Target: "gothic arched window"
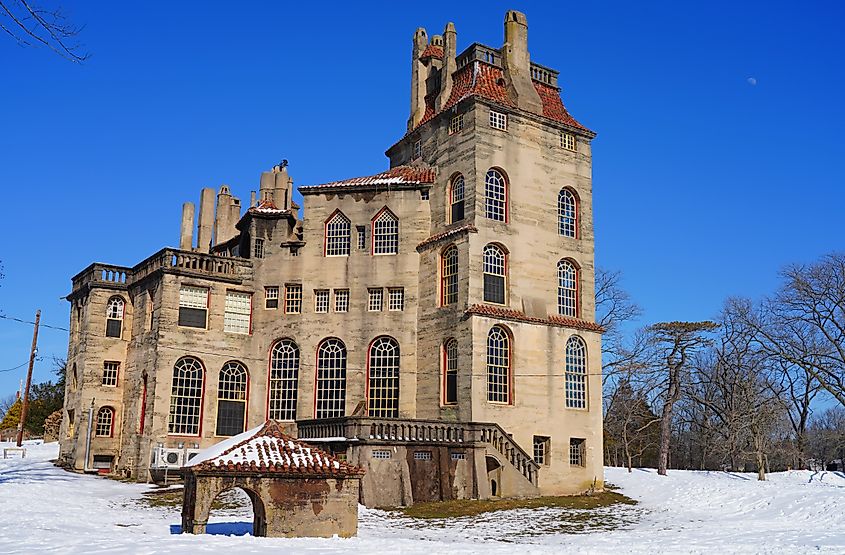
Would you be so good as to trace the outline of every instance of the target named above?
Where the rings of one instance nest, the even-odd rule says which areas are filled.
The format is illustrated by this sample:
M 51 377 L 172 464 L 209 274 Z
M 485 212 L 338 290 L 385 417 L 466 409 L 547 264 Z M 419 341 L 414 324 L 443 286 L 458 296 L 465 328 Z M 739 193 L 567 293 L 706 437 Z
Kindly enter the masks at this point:
M 350 220 L 340 211 L 336 211 L 326 222 L 325 227 L 325 256 L 348 256 L 350 252 L 351 228 Z
M 168 427 L 168 433 L 174 435 L 199 435 L 201 419 L 204 376 L 204 369 L 202 364 L 198 359 L 189 356 L 179 359 L 174 366 L 173 372 Z
M 115 412 L 112 407 L 103 407 L 98 410 L 96 418 L 96 424 L 95 435 L 98 437 L 113 437 L 114 418 Z
M 244 365 L 236 361 L 228 361 L 219 372 L 218 389 L 216 436 L 232 436 L 242 433 L 245 429 L 247 392 L 248 386 L 248 372 Z
M 379 337 L 371 344 L 369 352 L 368 371 L 368 416 L 378 418 L 399 418 L 399 376 L 400 354 L 399 345 L 396 340 L 390 337 Z
M 488 334 L 487 343 L 487 398 L 489 402 L 506 403 L 511 402 L 510 389 L 510 337 L 507 331 L 502 327 L 497 325 L 491 328 Z
M 485 180 L 485 217 L 494 221 L 507 222 L 507 182 L 503 174 L 499 171 L 495 169 L 491 169 L 486 173 Z
M 460 173 L 452 179 L 449 192 L 450 208 L 450 218 L 449 223 L 455 223 L 463 220 L 465 215 L 464 205 L 465 185 L 464 178 Z
M 373 219 L 372 226 L 372 236 L 373 254 L 397 254 L 399 246 L 399 219 L 391 212 L 385 208 Z
M 347 352 L 343 342 L 335 338 L 329 338 L 322 341 L 318 347 L 317 354 L 316 398 L 315 415 L 316 419 L 329 418 L 336 418 L 345 416 L 346 381 Z
M 106 337 L 111 337 L 120 338 L 122 334 L 122 327 L 124 316 L 125 304 L 124 300 L 120 297 L 115 296 L 110 298 L 107 305 L 106 316 Z
M 587 408 L 586 363 L 586 346 L 583 340 L 577 336 L 573 336 L 568 339 L 566 346 L 565 363 L 565 392 L 566 408 L 572 408 L 583 409 Z
M 295 342 L 289 339 L 284 339 L 274 344 L 271 350 L 270 363 L 268 417 L 275 420 L 292 421 L 296 419 L 298 380 L 298 376 L 300 361 L 300 351 Z
M 506 282 L 507 264 L 506 255 L 502 248 L 494 244 L 489 244 L 484 247 L 483 254 L 483 298 L 485 302 L 490 302 L 498 304 L 505 304 L 506 300 Z

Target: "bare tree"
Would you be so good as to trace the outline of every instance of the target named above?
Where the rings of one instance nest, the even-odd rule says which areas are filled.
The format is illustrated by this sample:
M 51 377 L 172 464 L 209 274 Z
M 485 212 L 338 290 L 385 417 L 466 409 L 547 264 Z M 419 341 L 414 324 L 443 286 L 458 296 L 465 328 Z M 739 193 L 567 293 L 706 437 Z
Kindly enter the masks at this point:
M 613 389 L 608 398 L 605 420 L 605 434 L 608 438 L 607 446 L 616 449 L 621 448 L 625 466 L 631 473 L 635 459 L 640 467 L 645 463 L 655 464 L 658 441 L 657 434 L 660 418 L 651 410 L 649 399 L 657 385 L 653 374 L 640 372 L 637 368 L 628 367 L 628 372 L 613 383 Z M 618 465 L 618 453 L 614 452 L 616 461 Z
M 640 316 L 641 310 L 631 299 L 629 294 L 622 288 L 621 283 L 622 276 L 620 272 L 613 272 L 597 268 L 595 278 L 596 321 L 605 329 L 602 340 L 602 354 L 603 378 L 604 382 L 613 377 L 622 367 L 633 363 L 644 347 L 643 334 L 635 334 L 628 342 L 622 328 Z
M 83 28 L 70 23 L 67 19 L 61 7 L 46 8 L 29 0 L 0 0 L 0 29 L 8 35 L 21 46 L 42 46 L 48 48 L 60 56 L 75 63 L 80 63 L 86 60 L 90 55 L 81 51 L 82 47 L 76 40 Z

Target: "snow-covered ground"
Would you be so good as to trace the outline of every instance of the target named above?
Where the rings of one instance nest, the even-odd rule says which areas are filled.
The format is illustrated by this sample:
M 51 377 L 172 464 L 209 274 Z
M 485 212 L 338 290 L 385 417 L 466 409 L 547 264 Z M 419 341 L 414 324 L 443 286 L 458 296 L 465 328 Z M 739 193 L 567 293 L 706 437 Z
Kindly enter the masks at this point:
M 175 507 L 153 508 L 139 500 L 151 487 L 68 473 L 53 467 L 49 460 L 57 455 L 57 444 L 29 445 L 26 459 L 0 459 L 0 553 L 357 553 L 515 553 L 756 553 L 845 553 L 845 474 L 799 471 L 770 475 L 768 482 L 758 482 L 753 474 L 670 471 L 669 477 L 659 477 L 652 471 L 607 468 L 606 480 L 620 486 L 625 494 L 639 501 L 639 505 L 614 507 L 591 514 L 586 527 L 575 512 L 558 509 L 514 510 L 446 521 L 420 521 L 360 507 L 359 537 L 350 539 L 288 539 L 217 535 L 179 535 L 180 509 Z M 249 531 L 252 514 L 247 508 L 216 512 L 209 529 L 225 533 Z

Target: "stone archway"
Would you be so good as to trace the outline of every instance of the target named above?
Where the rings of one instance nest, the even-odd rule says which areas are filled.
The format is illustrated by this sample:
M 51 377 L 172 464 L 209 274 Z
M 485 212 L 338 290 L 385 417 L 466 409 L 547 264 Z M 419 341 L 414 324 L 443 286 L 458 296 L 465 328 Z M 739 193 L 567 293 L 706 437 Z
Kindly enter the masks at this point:
M 492 497 L 502 497 L 501 482 L 501 470 L 502 466 L 496 458 L 486 454 L 486 463 L 487 475 L 490 491 Z
M 267 535 L 267 527 L 266 510 L 263 502 L 259 494 L 250 488 L 235 484 L 220 490 L 211 500 L 207 515 L 196 515 L 206 522 L 206 533 L 221 533 L 212 531 L 215 528 L 220 528 L 221 523 L 217 522 L 213 524 L 208 522 L 212 516 L 214 503 L 218 501 L 228 494 L 236 492 L 242 492 L 250 501 L 252 509 L 253 519 L 251 533 L 254 537 L 263 537 Z M 224 530 L 223 534 L 228 534 Z

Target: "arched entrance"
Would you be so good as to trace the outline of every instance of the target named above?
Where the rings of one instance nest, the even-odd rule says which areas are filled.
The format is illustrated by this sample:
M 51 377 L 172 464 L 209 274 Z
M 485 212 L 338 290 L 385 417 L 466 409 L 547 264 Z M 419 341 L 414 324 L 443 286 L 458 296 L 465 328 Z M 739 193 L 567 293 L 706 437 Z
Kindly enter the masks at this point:
M 488 481 L 492 497 L 501 497 L 501 470 L 502 466 L 494 456 L 486 455 L 486 465 Z
M 264 505 L 260 497 L 250 489 L 236 486 L 220 491 L 212 501 L 207 519 L 206 534 L 238 536 L 249 534 L 258 537 L 266 537 L 266 514 Z

